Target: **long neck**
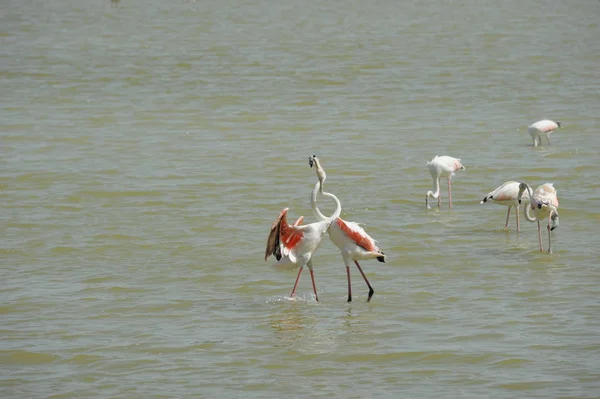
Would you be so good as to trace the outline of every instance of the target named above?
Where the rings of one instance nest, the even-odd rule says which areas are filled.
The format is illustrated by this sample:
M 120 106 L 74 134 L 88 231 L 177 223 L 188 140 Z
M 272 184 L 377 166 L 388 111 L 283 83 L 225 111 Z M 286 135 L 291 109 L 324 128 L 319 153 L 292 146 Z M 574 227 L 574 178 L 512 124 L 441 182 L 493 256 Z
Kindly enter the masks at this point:
M 336 219 L 340 216 L 342 208 L 341 209 L 341 204 L 339 200 L 334 194 L 322 191 L 322 195 L 327 196 L 331 198 L 335 201 L 336 205 L 336 209 L 332 215 L 328 218 L 331 222 L 332 221 Z
M 532 190 L 530 186 L 526 184 L 526 188 L 528 192 L 529 196 L 529 203 L 524 204 L 524 215 L 526 219 L 530 222 L 534 222 L 538 221 L 534 214 L 533 216 L 531 213 L 533 201 L 532 202 L 533 197 Z M 520 195 L 519 196 L 519 200 L 522 196 L 522 191 Z
M 320 220 L 326 220 L 327 218 L 319 209 L 317 205 L 317 194 L 320 188 L 321 188 L 321 184 L 319 180 L 315 185 L 311 195 L 311 206 L 316 217 Z
M 437 177 L 432 177 L 433 181 L 433 190 L 431 194 L 434 199 L 437 199 L 439 195 L 440 191 L 440 180 L 439 176 Z

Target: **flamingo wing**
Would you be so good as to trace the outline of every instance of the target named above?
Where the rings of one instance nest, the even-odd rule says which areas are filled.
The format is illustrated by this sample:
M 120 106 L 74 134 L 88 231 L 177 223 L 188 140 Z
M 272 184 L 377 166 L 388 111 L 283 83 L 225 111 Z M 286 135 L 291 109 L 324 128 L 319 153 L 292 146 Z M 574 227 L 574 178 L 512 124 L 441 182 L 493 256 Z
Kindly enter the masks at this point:
M 356 223 L 352 222 L 347 222 L 341 219 L 342 218 L 337 218 L 335 222 L 346 236 L 353 241 L 359 246 L 370 252 L 380 252 L 376 245 L 375 240 L 366 233 L 363 228 Z
M 274 255 L 277 260 L 280 261 L 282 257 L 290 254 L 290 253 L 302 239 L 304 232 L 299 224 L 303 221 L 302 215 L 293 225 L 289 225 L 287 221 L 287 213 L 290 208 L 284 208 L 271 227 L 267 242 L 265 254 L 265 260 L 267 260 L 270 255 Z

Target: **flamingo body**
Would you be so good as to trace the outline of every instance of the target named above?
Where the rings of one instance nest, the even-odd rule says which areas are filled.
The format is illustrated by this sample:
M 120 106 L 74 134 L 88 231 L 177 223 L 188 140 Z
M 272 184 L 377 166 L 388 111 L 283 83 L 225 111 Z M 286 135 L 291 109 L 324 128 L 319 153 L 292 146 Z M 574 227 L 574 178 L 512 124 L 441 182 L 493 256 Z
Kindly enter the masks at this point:
M 535 191 L 531 192 L 531 187 L 525 183 L 521 183 L 519 187 L 519 200 L 525 191 L 529 191 L 530 203 L 525 209 L 525 215 L 528 221 L 533 222 L 537 222 L 539 243 L 540 251 L 543 251 L 543 247 L 540 221 L 548 217 L 548 235 L 549 245 L 548 252 L 552 254 L 551 241 L 551 232 L 558 227 L 559 222 L 557 190 L 554 188 L 553 183 L 546 183 L 537 187 Z M 534 216 L 530 215 L 533 210 Z
M 537 146 L 543 144 L 541 139 L 542 135 L 545 136 L 549 146 L 551 144 L 549 138 L 550 134 L 555 130 L 561 127 L 561 123 L 545 119 L 547 120 L 541 120 L 534 123 L 528 127 L 528 131 L 531 136 L 533 140 L 533 146 Z
M 357 223 L 346 221 L 339 217 L 337 217 L 328 229 L 329 236 L 333 243 L 338 247 L 340 251 L 347 269 L 348 285 L 348 303 L 352 300 L 351 288 L 350 267 L 351 262 L 354 262 L 362 275 L 369 289 L 368 302 L 372 298 L 374 291 L 357 260 L 363 260 L 376 259 L 381 262 L 385 262 L 385 255 L 379 248 L 376 241 Z M 325 217 L 317 207 L 317 194 L 319 190 L 325 197 L 331 194 L 322 191 L 325 178 L 326 175 L 317 157 L 313 155 L 309 160 L 309 164 L 316 164 L 316 170 L 319 180 L 314 187 L 311 198 L 311 205 L 316 217 L 322 221 Z
M 465 168 L 462 164 L 460 159 L 449 156 L 440 156 L 436 155 L 432 160 L 427 163 L 429 171 L 432 177 L 433 183 L 433 191 L 428 191 L 426 195 L 426 208 L 431 209 L 429 202 L 429 197 L 431 197 L 438 200 L 438 207 L 441 206 L 440 186 L 439 181 L 441 177 L 447 177 L 448 181 L 449 203 L 449 207 L 452 208 L 451 181 L 457 171 L 465 170 Z
M 482 204 L 490 201 L 496 204 L 507 206 L 508 208 L 504 229 L 507 229 L 510 213 L 513 206 L 516 210 L 516 215 L 517 231 L 520 231 L 520 221 L 519 216 L 520 204 L 518 200 L 519 188 L 520 183 L 516 181 L 507 181 L 486 195 L 480 202 Z M 529 193 L 526 191 L 522 193 L 522 201 L 529 202 Z

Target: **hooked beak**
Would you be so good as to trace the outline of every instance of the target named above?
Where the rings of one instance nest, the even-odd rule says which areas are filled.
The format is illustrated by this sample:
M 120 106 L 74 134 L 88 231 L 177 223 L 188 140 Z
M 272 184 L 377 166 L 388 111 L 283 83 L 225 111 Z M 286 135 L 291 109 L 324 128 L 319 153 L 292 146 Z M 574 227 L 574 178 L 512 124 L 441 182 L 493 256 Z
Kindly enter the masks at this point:
M 313 156 L 309 156 L 308 161 L 309 159 L 309 166 L 312 168 L 315 162 L 314 161 L 314 154 Z

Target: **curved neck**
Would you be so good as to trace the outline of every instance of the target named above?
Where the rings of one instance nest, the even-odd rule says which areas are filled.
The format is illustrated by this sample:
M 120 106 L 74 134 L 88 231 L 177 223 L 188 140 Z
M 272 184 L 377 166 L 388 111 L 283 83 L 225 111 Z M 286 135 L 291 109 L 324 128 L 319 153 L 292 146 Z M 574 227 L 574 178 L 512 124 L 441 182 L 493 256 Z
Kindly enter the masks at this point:
M 332 215 L 328 218 L 332 221 L 336 219 L 340 216 L 341 212 L 341 204 L 339 200 L 334 194 L 322 191 L 322 195 L 327 196 L 331 198 L 335 201 L 336 205 L 336 209 Z
M 320 220 L 325 220 L 328 218 L 318 209 L 317 202 L 317 194 L 320 188 L 322 191 L 322 187 L 320 182 L 317 182 L 315 185 L 313 190 L 311 194 L 311 206 L 316 217 Z
M 311 194 L 311 206 L 315 215 L 318 219 L 322 221 L 330 219 L 332 221 L 336 219 L 340 216 L 341 212 L 341 204 L 338 198 L 334 194 L 327 192 L 323 191 L 322 185 L 320 181 L 315 184 L 315 185 Z M 318 191 L 321 191 L 322 195 L 332 198 L 336 204 L 336 209 L 332 215 L 328 217 L 323 214 L 318 208 L 317 203 L 317 195 Z
M 531 215 L 532 206 L 534 206 L 532 201 L 533 197 L 532 189 L 529 185 L 525 184 L 525 188 L 527 191 L 529 195 L 529 203 L 524 205 L 524 215 L 526 219 L 530 222 L 534 222 L 538 221 L 535 215 Z M 523 191 L 519 190 L 518 200 L 521 200 L 524 189 Z

